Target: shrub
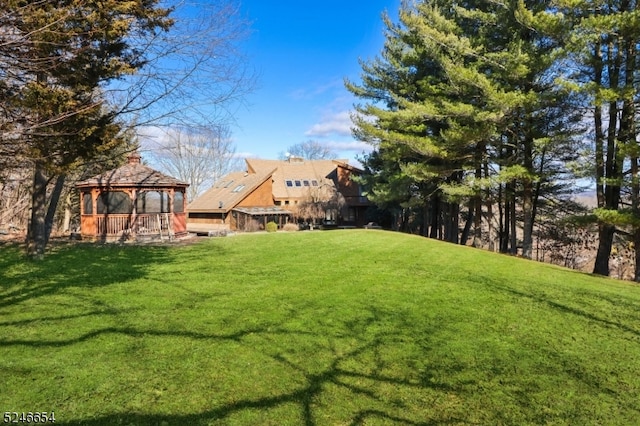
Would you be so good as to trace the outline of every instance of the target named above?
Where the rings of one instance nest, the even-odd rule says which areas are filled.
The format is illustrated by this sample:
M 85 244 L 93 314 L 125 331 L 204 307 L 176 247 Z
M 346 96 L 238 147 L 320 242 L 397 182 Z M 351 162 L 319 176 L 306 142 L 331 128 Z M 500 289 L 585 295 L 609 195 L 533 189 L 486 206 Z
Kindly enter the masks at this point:
M 266 226 L 266 231 L 269 232 L 276 232 L 278 227 L 278 225 L 274 222 L 268 222 Z
M 299 227 L 297 224 L 293 223 L 288 223 L 284 225 L 282 229 L 285 231 L 298 231 Z

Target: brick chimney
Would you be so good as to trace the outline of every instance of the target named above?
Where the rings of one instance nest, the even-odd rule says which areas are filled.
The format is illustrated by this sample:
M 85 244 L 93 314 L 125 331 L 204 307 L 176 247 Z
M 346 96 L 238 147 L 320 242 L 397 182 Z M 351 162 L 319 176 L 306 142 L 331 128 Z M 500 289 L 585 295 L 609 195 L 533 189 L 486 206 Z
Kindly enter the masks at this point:
M 133 165 L 142 163 L 141 162 L 141 156 L 136 152 L 134 152 L 127 157 L 128 163 L 128 164 Z

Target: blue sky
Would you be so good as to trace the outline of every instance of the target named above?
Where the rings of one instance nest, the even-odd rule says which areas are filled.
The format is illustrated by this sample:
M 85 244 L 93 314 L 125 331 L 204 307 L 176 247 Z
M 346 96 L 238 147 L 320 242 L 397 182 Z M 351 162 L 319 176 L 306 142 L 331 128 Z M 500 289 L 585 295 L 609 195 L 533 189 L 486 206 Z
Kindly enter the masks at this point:
M 349 112 L 356 101 L 344 87 L 344 77 L 358 82 L 361 71 L 358 59 L 370 60 L 381 52 L 384 40 L 381 13 L 386 10 L 395 21 L 401 0 L 322 0 L 318 1 L 290 0 L 244 0 L 241 4 L 242 13 L 251 23 L 251 34 L 243 46 L 251 65 L 259 75 L 258 88 L 246 97 L 246 104 L 235 112 L 236 126 L 232 129 L 238 155 L 245 157 L 276 158 L 291 145 L 312 139 L 324 144 L 356 165 L 355 158 L 371 148 L 351 138 Z

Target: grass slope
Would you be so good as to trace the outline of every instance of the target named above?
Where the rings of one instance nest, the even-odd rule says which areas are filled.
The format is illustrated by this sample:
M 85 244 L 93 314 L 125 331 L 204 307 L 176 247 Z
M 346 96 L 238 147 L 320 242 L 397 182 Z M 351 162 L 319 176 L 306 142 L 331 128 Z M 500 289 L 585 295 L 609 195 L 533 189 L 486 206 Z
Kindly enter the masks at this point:
M 635 424 L 640 416 L 640 286 L 407 235 L 380 231 L 343 231 L 244 235 L 177 247 L 150 247 L 86 245 L 63 247 L 38 264 L 23 261 L 17 248 L 0 246 L 0 411 L 54 411 L 58 424 L 196 424 L 351 425 L 372 424 Z

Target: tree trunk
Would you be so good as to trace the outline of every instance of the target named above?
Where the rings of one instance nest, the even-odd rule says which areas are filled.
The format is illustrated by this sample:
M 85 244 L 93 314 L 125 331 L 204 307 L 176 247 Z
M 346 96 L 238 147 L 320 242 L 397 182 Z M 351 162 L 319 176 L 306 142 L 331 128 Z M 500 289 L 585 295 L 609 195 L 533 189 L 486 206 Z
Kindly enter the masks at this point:
M 64 188 L 64 184 L 66 177 L 65 175 L 60 175 L 56 178 L 56 182 L 55 184 L 49 200 L 45 221 L 45 248 L 48 243 L 53 228 L 53 224 L 55 215 L 61 194 Z
M 473 246 L 477 248 L 482 248 L 482 196 L 480 188 L 479 189 L 476 185 L 474 199 L 475 206 L 474 207 L 475 213 L 474 220 L 474 233 Z M 484 144 L 478 144 L 475 153 L 475 174 L 476 182 L 479 182 L 482 178 L 482 160 L 484 148 Z
M 533 222 L 533 192 L 532 183 L 528 178 L 523 184 L 523 251 L 522 256 L 528 259 L 532 259 L 532 248 L 533 240 L 532 236 Z
M 459 220 L 460 210 L 458 202 L 452 202 L 448 203 L 449 207 L 448 212 L 449 217 L 447 222 L 448 226 L 447 237 L 447 241 L 458 245 L 459 237 Z
M 618 164 L 619 151 L 617 134 L 619 110 L 616 100 L 608 103 L 609 122 L 607 127 L 606 146 L 606 153 L 602 152 L 604 156 L 602 176 L 596 176 L 601 180 L 609 179 L 604 184 L 604 206 L 598 206 L 608 209 L 617 210 L 619 206 L 620 192 L 620 183 L 622 179 L 621 164 Z M 594 267 L 594 274 L 609 275 L 609 260 L 615 232 L 615 226 L 609 224 L 599 223 L 599 239 L 598 250 Z M 607 63 L 607 73 L 609 77 L 609 87 L 618 87 L 620 75 L 621 58 L 619 50 L 614 49 L 610 44 L 606 46 L 607 52 L 606 58 L 610 58 Z M 597 68 L 596 83 L 603 85 L 602 70 Z M 602 140 L 604 142 L 604 133 L 601 134 Z M 595 55 L 601 59 L 598 51 Z M 596 173 L 600 173 L 599 168 Z
M 517 238 L 517 226 L 516 207 L 514 186 L 512 183 L 511 187 L 510 196 L 511 198 L 509 206 L 509 229 L 509 253 L 516 255 L 518 251 Z
M 523 181 L 523 249 L 522 256 L 527 259 L 531 259 L 533 250 L 533 228 L 534 212 L 533 175 L 535 172 L 533 162 L 533 151 L 534 139 L 530 132 L 533 126 L 530 114 L 529 113 L 527 119 L 528 125 L 527 134 L 526 134 L 523 148 L 524 154 L 524 166 L 529 174 Z
M 438 196 L 433 196 L 431 200 L 432 200 L 431 218 L 431 223 L 429 233 L 429 237 L 435 239 L 439 238 L 438 237 L 439 219 L 440 213 L 439 209 L 440 205 L 440 201 Z
M 474 195 L 474 230 L 473 247 L 480 248 L 482 247 L 482 197 L 479 195 Z
M 469 238 L 471 226 L 474 220 L 474 206 L 473 202 L 469 202 L 468 212 L 468 216 L 463 229 L 460 240 L 460 245 L 466 245 L 467 242 Z
M 601 223 L 599 224 L 598 237 L 599 237 L 598 248 L 593 273 L 595 274 L 607 276 L 609 275 L 609 258 L 613 242 L 613 237 L 615 232 L 615 228 L 613 225 Z
M 487 212 L 486 216 L 487 228 L 487 232 L 489 243 L 489 251 L 495 251 L 495 241 L 493 229 L 493 198 L 491 192 L 491 188 L 489 184 L 487 186 L 485 197 L 486 209 Z M 487 160 L 484 163 L 484 175 L 487 179 L 489 176 L 489 166 Z
M 35 164 L 34 176 L 32 188 L 32 210 L 28 233 L 28 243 L 27 252 L 29 256 L 34 259 L 39 260 L 43 258 L 47 240 L 46 231 L 47 199 L 47 191 L 48 181 L 45 175 L 45 171 L 44 164 L 38 160 Z
M 635 250 L 635 261 L 634 282 L 640 282 L 640 229 L 635 229 L 634 232 L 633 239 Z
M 502 184 L 499 184 L 498 189 L 499 228 L 499 251 L 502 253 L 507 253 L 508 249 L 508 233 L 509 211 L 509 207 L 508 201 L 506 195 L 506 188 L 504 188 Z

